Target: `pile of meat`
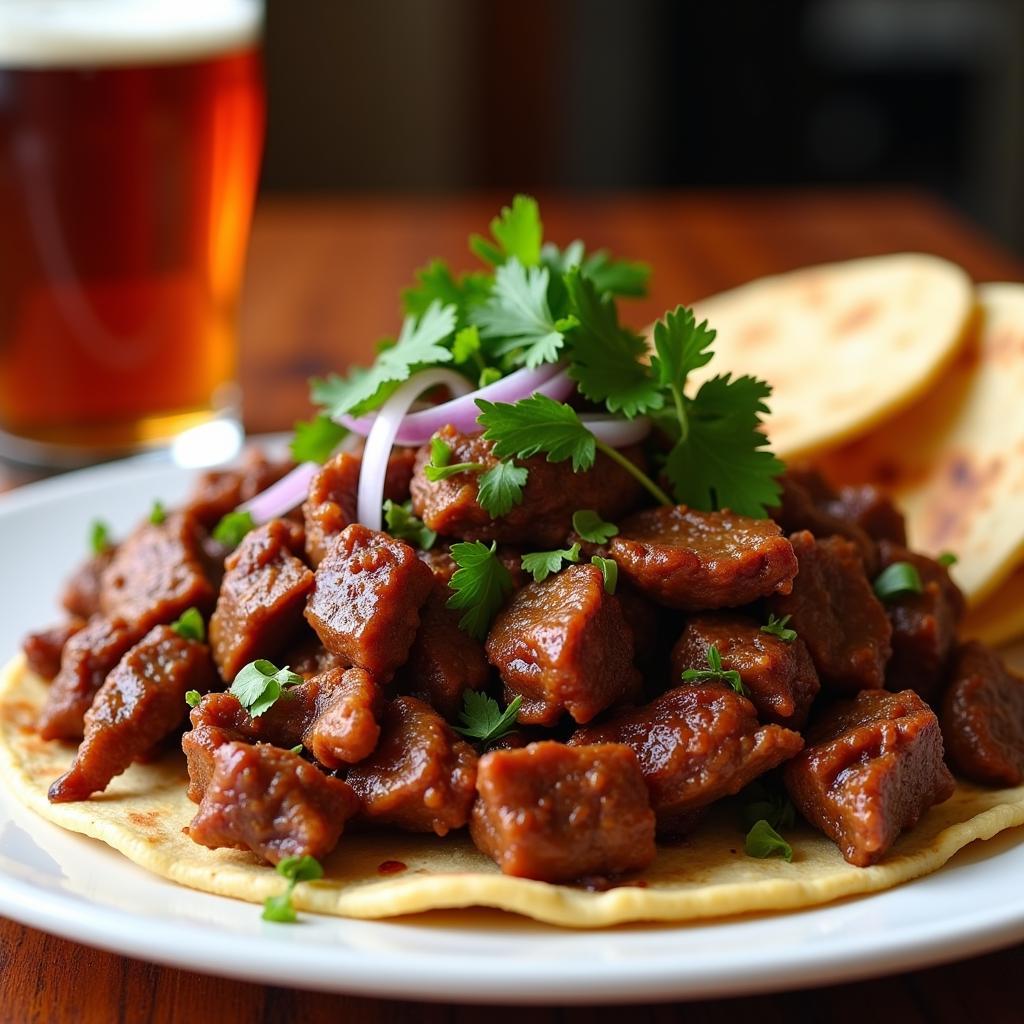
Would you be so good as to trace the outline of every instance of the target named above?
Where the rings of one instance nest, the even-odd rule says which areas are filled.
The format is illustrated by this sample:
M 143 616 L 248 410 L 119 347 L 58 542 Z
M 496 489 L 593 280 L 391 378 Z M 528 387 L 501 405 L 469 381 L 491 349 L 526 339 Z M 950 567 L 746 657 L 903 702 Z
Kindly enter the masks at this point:
M 293 854 L 321 858 L 335 847 L 347 823 L 442 835 L 467 826 L 475 844 L 509 874 L 551 881 L 617 876 L 644 869 L 655 857 L 655 836 L 680 836 L 697 827 L 708 807 L 772 771 L 805 819 L 833 839 L 851 864 L 872 865 L 929 807 L 953 793 L 952 769 L 973 782 L 1000 786 L 1020 784 L 1024 767 L 1024 684 L 987 648 L 956 639 L 964 600 L 942 564 L 907 550 L 903 519 L 884 496 L 869 487 L 834 491 L 813 473 L 788 473 L 781 505 L 770 520 L 648 504 L 632 477 L 602 455 L 586 473 L 574 474 L 568 464 L 531 459 L 523 503 L 497 522 L 480 507 L 473 473 L 430 482 L 422 470 L 430 451 L 395 450 L 387 497 L 406 501 L 440 539 L 429 552 L 354 522 L 359 455 L 340 454 L 320 469 L 301 513 L 257 527 L 230 553 L 210 538 L 214 523 L 285 470 L 256 454 L 239 470 L 206 475 L 185 507 L 137 531 L 78 570 L 65 593 L 68 623 L 25 640 L 29 664 L 53 683 L 38 728 L 42 738 L 81 742 L 73 766 L 50 787 L 51 801 L 87 800 L 136 760 L 179 738 L 189 763 L 189 797 L 199 805 L 188 834 L 203 846 L 247 849 L 273 863 Z M 451 541 L 496 540 L 515 587 L 482 643 L 459 628 L 459 612 L 450 609 Z M 466 690 L 484 690 L 507 702 L 522 697 L 517 728 L 485 751 L 454 731 Z M 288 688 L 266 713 L 254 718 L 227 688 L 241 668 L 256 658 L 290 666 L 304 681 Z M 578 542 L 587 557 L 536 583 L 520 569 L 520 554 Z M 882 568 L 902 560 L 918 567 L 924 591 L 881 604 L 871 584 Z M 607 545 L 589 544 L 573 533 L 573 513 L 588 508 L 620 527 Z M 487 443 L 446 429 L 454 461 L 493 462 Z M 208 644 L 181 636 L 168 625 L 191 606 L 209 618 Z M 687 669 L 706 670 L 712 646 L 749 696 L 716 678 L 683 682 Z M 618 588 L 610 594 L 593 553 L 616 560 Z M 762 630 L 770 616 L 787 616 L 796 638 Z M 185 730 L 189 689 L 203 694 Z

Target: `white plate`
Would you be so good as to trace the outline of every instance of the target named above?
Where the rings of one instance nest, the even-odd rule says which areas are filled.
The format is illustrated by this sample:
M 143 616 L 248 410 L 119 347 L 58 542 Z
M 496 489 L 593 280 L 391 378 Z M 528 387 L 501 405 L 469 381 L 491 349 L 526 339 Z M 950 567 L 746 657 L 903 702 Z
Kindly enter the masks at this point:
M 848 900 L 816 910 L 678 927 L 638 926 L 595 932 L 560 930 L 492 912 L 444 913 L 396 922 L 363 922 L 307 915 L 295 926 L 264 924 L 257 906 L 195 892 L 151 876 L 102 844 L 69 834 L 23 810 L 0 790 L 0 914 L 63 936 L 135 957 L 267 983 L 394 997 L 483 1002 L 605 1002 L 717 996 L 819 984 L 891 972 L 970 955 L 1024 939 L 1024 829 L 974 845 L 933 875 L 881 894 Z M 101 517 L 120 533 L 146 513 L 155 497 L 172 504 L 188 486 L 191 473 L 159 463 L 132 461 L 89 470 L 28 487 L 0 499 L 1 656 L 13 654 L 23 633 L 57 618 L 57 582 L 83 554 L 90 520 Z

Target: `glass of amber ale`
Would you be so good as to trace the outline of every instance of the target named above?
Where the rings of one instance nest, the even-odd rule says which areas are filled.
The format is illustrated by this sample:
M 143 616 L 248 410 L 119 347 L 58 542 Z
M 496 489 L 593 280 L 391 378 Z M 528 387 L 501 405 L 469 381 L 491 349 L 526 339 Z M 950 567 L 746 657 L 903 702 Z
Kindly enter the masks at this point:
M 182 432 L 236 416 L 236 313 L 263 135 L 264 105 L 258 45 L 263 11 L 258 0 L 0 0 L 0 456 L 41 465 L 68 466 L 167 444 Z

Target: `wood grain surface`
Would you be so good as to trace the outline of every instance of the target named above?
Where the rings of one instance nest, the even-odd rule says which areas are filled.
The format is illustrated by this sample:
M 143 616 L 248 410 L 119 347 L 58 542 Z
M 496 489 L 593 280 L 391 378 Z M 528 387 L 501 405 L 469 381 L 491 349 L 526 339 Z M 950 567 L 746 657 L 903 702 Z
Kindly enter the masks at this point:
M 241 313 L 241 369 L 247 426 L 253 431 L 279 430 L 306 413 L 306 377 L 365 359 L 377 338 L 395 332 L 399 323 L 398 293 L 418 266 L 435 255 L 467 268 L 466 235 L 481 228 L 506 196 L 476 196 L 469 198 L 359 198 L 265 202 L 257 212 L 248 280 Z M 547 236 L 564 244 L 576 236 L 655 266 L 651 297 L 627 306 L 629 322 L 644 324 L 667 308 L 758 276 L 820 261 L 904 250 L 930 251 L 961 263 L 976 280 L 1024 279 L 1024 267 L 936 202 L 914 193 L 745 193 L 541 198 Z M 83 947 L 0 919 L 0 1023 L 185 1022 L 192 1024 L 287 1021 L 374 1024 L 411 1020 L 427 1022 L 520 1021 L 523 1010 L 402 1003 L 326 995 L 234 982 L 166 968 Z M 1024 1017 L 1024 946 L 933 969 L 855 984 L 759 997 L 668 1006 L 526 1010 L 534 1024 L 637 1022 L 826 1022 L 838 1024 L 899 1020 L 905 1024 L 1021 1021 Z M 21 477 L 0 470 L 0 487 L 14 485 Z

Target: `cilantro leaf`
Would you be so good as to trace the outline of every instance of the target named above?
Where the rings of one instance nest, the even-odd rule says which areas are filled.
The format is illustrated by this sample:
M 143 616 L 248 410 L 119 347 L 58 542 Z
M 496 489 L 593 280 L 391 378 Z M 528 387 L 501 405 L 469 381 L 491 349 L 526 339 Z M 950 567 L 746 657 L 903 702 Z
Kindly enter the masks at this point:
M 333 419 L 345 413 L 362 414 L 378 407 L 393 391 L 397 385 L 422 368 L 452 361 L 452 352 L 443 344 L 455 331 L 457 315 L 456 307 L 435 301 L 418 317 L 406 316 L 397 341 L 379 352 L 373 365 L 368 370 L 354 370 L 346 379 L 332 374 L 327 379 L 312 381 L 311 396 L 314 403 L 322 408 Z
M 663 387 L 676 387 L 681 392 L 690 372 L 706 365 L 712 358 L 713 354 L 709 349 L 716 335 L 715 331 L 708 328 L 706 320 L 697 325 L 692 309 L 679 305 L 656 323 L 654 329 L 654 341 L 656 354 L 651 363 L 652 370 Z
M 651 272 L 651 267 L 647 263 L 612 259 L 606 250 L 598 250 L 586 257 L 581 266 L 582 271 L 594 284 L 600 293 L 632 297 L 641 297 L 647 294 L 647 287 Z
M 492 280 L 489 274 L 475 272 L 463 274 L 457 280 L 444 261 L 437 259 L 415 272 L 416 284 L 402 291 L 403 306 L 407 315 L 420 316 L 436 301 L 443 306 L 453 306 L 457 309 L 459 322 L 464 320 L 469 309 L 486 300 L 492 286 Z
M 797 637 L 797 632 L 793 629 L 786 627 L 791 618 L 789 614 L 779 617 L 770 613 L 768 623 L 760 627 L 760 632 L 775 636 L 788 644 L 793 642 Z
M 902 561 L 892 563 L 883 570 L 874 581 L 873 587 L 876 595 L 884 602 L 890 602 L 906 596 L 918 595 L 923 592 L 923 584 L 919 571 L 916 566 L 909 562 Z
M 165 507 L 162 501 L 156 499 L 152 504 L 148 519 L 151 524 L 156 525 L 160 525 L 166 521 L 167 516 Z
M 189 708 L 195 708 L 200 702 L 202 696 L 199 691 L 192 689 L 194 690 L 188 690 L 185 695 L 185 701 Z
M 568 329 L 576 325 L 576 319 L 571 317 L 556 321 L 549 310 L 547 295 L 549 278 L 548 269 L 540 267 L 526 267 L 514 257 L 496 270 L 494 289 L 488 302 L 474 311 L 473 318 L 484 339 L 499 339 L 490 347 L 495 355 L 504 355 L 523 350 L 522 361 L 527 367 L 534 368 L 544 363 L 557 361 Z
M 195 641 L 201 643 L 205 641 L 205 626 L 202 616 L 196 607 L 190 607 L 182 613 L 176 621 L 170 625 L 170 629 L 183 639 Z
M 90 528 L 89 540 L 91 552 L 95 555 L 100 555 L 112 547 L 108 523 L 104 521 L 97 519 L 92 521 Z
M 294 424 L 294 436 L 290 444 L 290 451 L 296 463 L 309 462 L 324 463 L 329 459 L 337 446 L 349 431 L 343 426 L 335 422 L 328 416 L 320 414 L 309 421 L 299 421 Z
M 523 499 L 523 489 L 528 478 L 528 469 L 518 466 L 511 460 L 498 462 L 480 476 L 478 483 L 477 501 L 492 519 L 506 515 L 514 506 L 520 504 Z
M 591 564 L 595 565 L 601 570 L 603 578 L 605 591 L 610 595 L 614 595 L 617 587 L 618 573 L 618 567 L 617 562 L 613 559 L 595 555 L 591 559 Z
M 214 528 L 212 534 L 213 539 L 226 547 L 234 548 L 238 546 L 247 533 L 256 527 L 250 511 L 234 511 L 224 515 Z
M 521 194 L 516 194 L 510 207 L 503 207 L 499 215 L 491 220 L 490 229 L 497 246 L 478 235 L 473 235 L 470 240 L 470 249 L 485 262 L 498 266 L 513 257 L 525 266 L 531 267 L 539 264 L 543 231 L 537 202 L 531 197 Z
M 707 651 L 707 656 L 708 669 L 688 669 L 683 672 L 681 677 L 684 682 L 722 682 L 730 686 L 734 691 L 742 696 L 746 696 L 750 693 L 743 682 L 739 672 L 735 670 L 724 670 L 720 653 L 716 645 L 710 645 Z
M 411 501 L 400 504 L 388 499 L 383 506 L 386 530 L 395 538 L 412 543 L 424 550 L 429 550 L 437 540 L 437 533 L 429 528 L 417 517 L 412 512 Z
M 279 670 L 273 663 L 264 659 L 259 659 L 245 665 L 236 676 L 229 690 L 249 713 L 252 718 L 258 718 L 271 708 L 283 693 L 284 688 L 303 683 L 303 677 L 290 671 L 287 666 Z
M 485 693 L 467 689 L 463 698 L 464 706 L 459 716 L 464 725 L 454 727 L 456 732 L 485 744 L 491 743 L 499 739 L 516 728 L 518 712 L 522 703 L 522 697 L 517 695 L 502 713 L 499 703 Z
M 265 898 L 262 919 L 279 923 L 293 923 L 298 919 L 292 903 L 292 897 L 296 884 L 300 882 L 317 880 L 323 877 L 323 868 L 316 859 L 308 855 L 300 857 L 294 856 L 285 858 L 276 865 L 276 872 L 289 881 L 285 892 Z
M 478 388 L 483 388 L 494 383 L 503 377 L 501 370 L 493 366 L 485 366 L 481 371 L 478 380 Z
M 566 276 L 571 311 L 578 321 L 570 336 L 572 362 L 569 373 L 585 396 L 596 402 L 604 402 L 610 412 L 623 414 L 630 417 L 660 409 L 664 404 L 663 392 L 642 359 L 646 352 L 644 339 L 619 324 L 614 301 L 608 296 L 602 297 L 593 282 L 576 269 Z
M 936 561 L 947 569 L 957 564 L 959 560 L 958 556 L 954 553 L 950 551 L 944 551 L 937 556 Z
M 760 859 L 764 859 L 778 855 L 788 862 L 793 862 L 793 849 L 766 820 L 760 819 L 750 829 L 745 839 L 744 850 L 747 855 Z
M 556 462 L 571 458 L 574 471 L 587 470 L 593 465 L 596 455 L 595 439 L 570 406 L 555 401 L 542 394 L 536 394 L 512 404 L 494 403 L 479 398 L 476 403 L 481 410 L 478 422 L 486 428 L 482 438 L 493 443 L 493 454 L 499 458 L 513 457 L 528 458 L 542 451 L 546 453 L 548 462 Z
M 770 385 L 756 378 L 744 376 L 734 380 L 727 374 L 706 381 L 693 399 L 684 399 L 685 416 L 683 433 L 668 455 L 665 470 L 677 500 L 692 507 L 706 510 L 726 508 L 743 515 L 764 518 L 767 508 L 778 504 L 780 488 L 776 478 L 784 471 L 784 465 L 767 447 L 768 439 L 761 431 L 761 415 L 769 410 L 763 401 L 771 394 Z
M 453 361 L 460 364 L 468 361 L 479 353 L 481 349 L 481 341 L 478 327 L 474 324 L 457 331 L 452 346 Z
M 299 743 L 289 749 L 291 753 L 298 755 L 302 755 L 304 747 L 302 743 Z
M 538 552 L 526 554 L 521 557 L 521 566 L 524 571 L 532 574 L 534 581 L 539 583 L 544 581 L 550 574 L 560 572 L 563 562 L 578 563 L 580 555 L 580 543 L 574 543 L 571 548 Z
M 618 527 L 612 523 L 602 520 L 595 510 L 582 509 L 577 511 L 573 514 L 572 521 L 573 529 L 584 541 L 596 544 L 604 544 L 619 533 Z
M 461 629 L 480 640 L 485 638 L 491 621 L 513 588 L 511 574 L 496 556 L 497 545 L 494 541 L 489 548 L 480 541 L 455 543 L 451 547 L 451 556 L 458 566 L 449 583 L 452 593 L 447 602 L 447 607 L 466 610 L 459 623 Z

